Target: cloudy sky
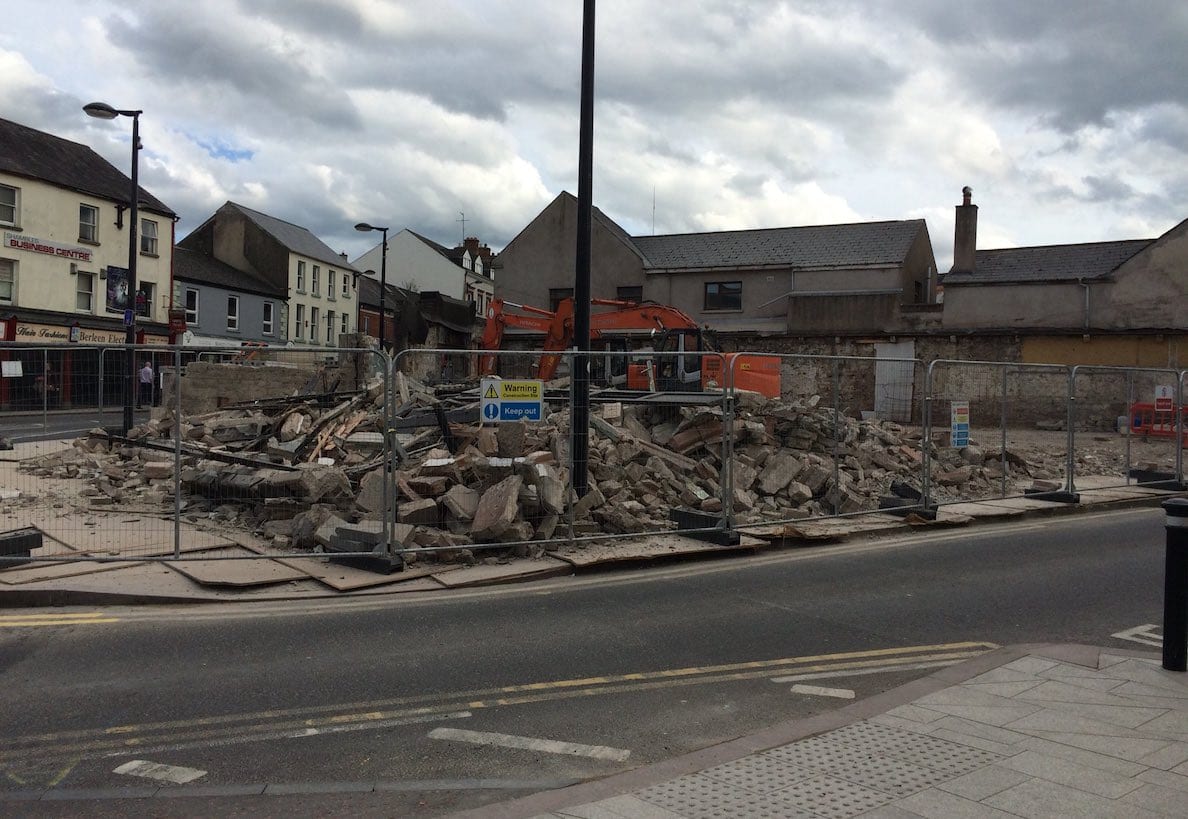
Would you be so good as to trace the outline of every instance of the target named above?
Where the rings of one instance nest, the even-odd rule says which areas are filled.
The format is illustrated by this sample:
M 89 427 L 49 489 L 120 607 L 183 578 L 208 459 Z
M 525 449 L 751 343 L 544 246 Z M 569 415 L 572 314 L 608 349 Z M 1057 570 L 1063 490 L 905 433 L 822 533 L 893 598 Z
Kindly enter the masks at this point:
M 980 208 L 980 247 L 1154 237 L 1188 216 L 1188 4 L 1181 0 L 1001 0 L 971 3 L 929 0 L 602 0 L 598 3 L 594 202 L 631 233 L 661 233 L 926 217 L 941 270 L 951 258 L 953 208 L 968 183 Z M 122 169 L 128 168 L 130 122 L 89 120 L 80 107 L 93 99 L 142 110 L 142 184 L 180 214 L 179 238 L 229 199 L 308 227 L 333 248 L 355 257 L 375 243 L 350 227 L 359 220 L 415 230 L 450 245 L 467 232 L 500 249 L 561 190 L 575 192 L 582 1 L 571 0 L 5 0 L 0 40 L 0 115 L 90 145 Z

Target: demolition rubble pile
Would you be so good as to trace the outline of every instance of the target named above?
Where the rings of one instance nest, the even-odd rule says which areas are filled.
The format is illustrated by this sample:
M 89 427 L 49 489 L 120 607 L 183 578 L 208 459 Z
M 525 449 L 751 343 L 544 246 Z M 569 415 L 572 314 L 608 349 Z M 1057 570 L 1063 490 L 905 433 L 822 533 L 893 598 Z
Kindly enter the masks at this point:
M 395 507 L 394 541 L 410 549 L 432 547 L 432 560 L 474 561 L 471 544 L 505 544 L 514 556 L 539 555 L 542 541 L 566 535 L 571 513 L 574 537 L 671 529 L 670 511 L 678 506 L 718 514 L 723 504 L 723 419 L 721 407 L 600 403 L 594 407 L 590 443 L 590 490 L 583 498 L 568 497 L 568 410 L 553 411 L 543 422 L 479 425 L 477 391 L 462 386 L 430 389 L 397 375 L 391 453 L 385 454 L 382 385 L 358 392 L 270 399 L 180 418 L 180 507 L 185 520 L 253 533 L 281 551 L 326 548 L 339 526 L 377 529 L 386 508 Z M 921 452 L 920 434 L 891 422 L 856 419 L 810 400 L 789 402 L 742 394 L 733 421 L 733 512 L 738 523 L 759 523 L 875 509 L 888 493 L 909 497 L 919 484 Z M 97 430 L 69 450 L 23 466 L 38 475 L 87 480 L 81 495 L 84 506 L 170 515 L 174 510 L 175 420 L 168 411 L 122 438 Z M 1058 476 L 1059 464 L 1030 463 L 1013 453 L 933 447 L 932 472 L 938 498 L 996 493 L 1005 464 L 1013 482 Z M 397 465 L 386 492 L 385 459 Z

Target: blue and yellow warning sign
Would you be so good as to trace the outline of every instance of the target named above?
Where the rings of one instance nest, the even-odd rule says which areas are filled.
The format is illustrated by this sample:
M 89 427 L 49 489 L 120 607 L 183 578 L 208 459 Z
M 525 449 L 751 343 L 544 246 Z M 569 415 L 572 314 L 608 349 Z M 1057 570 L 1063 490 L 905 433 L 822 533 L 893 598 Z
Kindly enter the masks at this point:
M 481 382 L 480 390 L 481 400 L 480 412 L 482 421 L 489 422 L 515 421 L 519 420 L 540 421 L 543 416 L 543 382 L 539 380 L 505 380 L 498 378 L 484 378 Z

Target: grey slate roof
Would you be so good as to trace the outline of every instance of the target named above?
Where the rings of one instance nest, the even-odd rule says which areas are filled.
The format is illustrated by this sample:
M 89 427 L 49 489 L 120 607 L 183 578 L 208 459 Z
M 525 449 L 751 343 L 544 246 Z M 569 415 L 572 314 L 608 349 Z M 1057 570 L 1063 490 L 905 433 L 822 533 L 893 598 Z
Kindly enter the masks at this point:
M 919 232 L 926 229 L 924 220 L 893 221 L 651 236 L 634 236 L 629 239 L 644 256 L 649 270 L 687 270 L 721 268 L 789 267 L 794 268 L 844 268 L 902 263 Z
M 347 260 L 326 245 L 306 228 L 254 210 L 233 202 L 228 202 L 227 205 L 238 209 L 263 230 L 268 233 L 290 251 L 349 271 L 358 272 Z
M 40 180 L 68 189 L 122 203 L 128 201 L 132 180 L 89 147 L 4 119 L 0 119 L 0 171 L 23 177 Z M 171 217 L 175 215 L 166 205 L 140 187 L 138 198 L 140 207 Z
M 278 286 L 251 272 L 239 270 L 200 252 L 175 245 L 173 257 L 175 279 L 191 282 L 208 284 L 227 289 L 254 293 L 283 299 L 287 298 L 287 288 Z
M 1017 283 L 1036 283 L 1104 278 L 1109 276 L 1117 267 L 1151 244 L 1153 239 L 1119 241 L 1015 248 L 976 251 L 974 272 L 950 272 L 942 279 L 945 287 L 973 284 Z

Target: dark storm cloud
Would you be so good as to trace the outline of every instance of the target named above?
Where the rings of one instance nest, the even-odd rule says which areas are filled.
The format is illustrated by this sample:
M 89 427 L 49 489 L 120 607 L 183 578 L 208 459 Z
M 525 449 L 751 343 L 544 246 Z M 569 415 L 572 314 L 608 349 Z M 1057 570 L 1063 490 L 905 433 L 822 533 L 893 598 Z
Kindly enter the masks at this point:
M 312 74 L 304 68 L 298 54 L 285 54 L 264 47 L 230 26 L 219 26 L 196 13 L 190 15 L 187 26 L 178 26 L 173 16 L 179 9 L 153 8 L 143 11 L 135 23 L 116 15 L 103 20 L 108 37 L 161 81 L 201 89 L 208 95 L 249 100 L 241 113 L 261 123 L 280 116 L 283 121 L 302 120 L 339 129 L 357 129 L 360 125 L 359 114 L 337 85 L 329 80 Z

